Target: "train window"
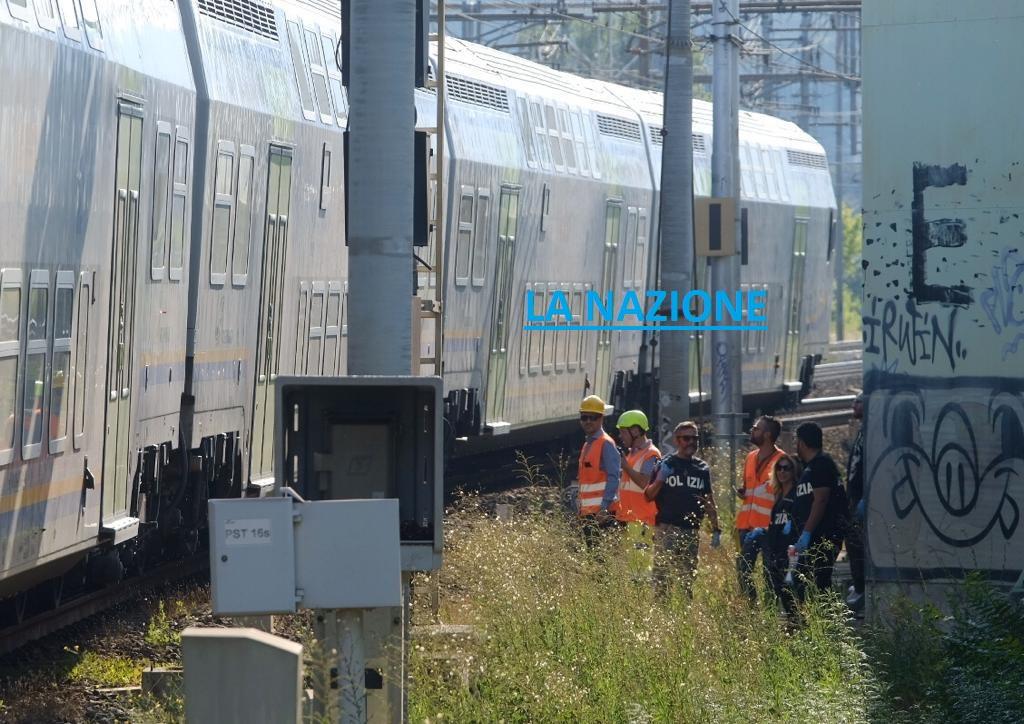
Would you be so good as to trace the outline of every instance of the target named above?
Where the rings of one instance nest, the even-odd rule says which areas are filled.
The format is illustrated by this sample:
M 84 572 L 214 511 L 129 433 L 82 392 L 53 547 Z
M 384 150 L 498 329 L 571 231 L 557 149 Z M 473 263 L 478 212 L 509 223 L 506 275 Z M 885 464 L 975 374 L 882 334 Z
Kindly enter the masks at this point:
M 323 33 L 321 38 L 330 88 L 333 94 L 334 107 L 336 112 L 338 125 L 344 128 L 346 124 L 347 112 L 347 101 L 342 83 L 341 69 L 339 68 L 341 55 L 340 48 L 332 36 Z
M 341 329 L 341 335 L 344 337 L 348 335 L 348 281 L 343 282 L 342 310 Z
M 176 134 L 170 222 L 169 279 L 176 281 L 181 280 L 183 271 L 186 225 L 189 140 L 186 129 L 180 126 L 176 130 Z
M 72 375 L 74 379 L 74 446 L 76 450 L 81 448 L 85 439 L 85 420 L 86 400 L 88 389 L 87 367 L 88 359 L 89 324 L 92 282 L 90 273 L 83 271 L 80 275 L 75 348 L 75 364 Z
M 474 212 L 474 188 L 462 185 L 458 222 L 455 277 L 456 286 L 465 286 L 469 281 L 472 252 Z
M 544 109 L 546 128 L 546 133 L 550 146 L 552 159 L 557 170 L 564 170 L 564 161 L 559 134 L 555 110 L 552 106 L 545 104 Z
M 53 324 L 53 361 L 50 373 L 49 432 L 49 453 L 54 454 L 65 450 L 68 430 L 71 378 L 71 344 L 73 313 L 74 283 L 74 273 L 69 271 L 58 271 L 57 278 Z
M 20 269 L 3 269 L 0 275 L 0 464 L 6 464 L 12 461 L 17 423 L 17 398 L 21 321 L 22 275 Z
M 57 0 L 57 4 L 65 36 L 74 41 L 80 42 L 81 38 L 81 32 L 80 25 L 77 13 L 75 0 Z
M 763 149 L 759 146 L 752 146 L 750 152 L 757 191 L 759 197 L 766 200 L 769 196 L 768 181 L 767 177 L 766 160 Z
M 321 211 L 326 211 L 329 205 L 331 198 L 332 149 L 331 143 L 324 143 L 322 155 L 321 174 L 320 203 L 319 207 Z
M 490 198 L 489 191 L 482 188 L 478 190 L 474 235 L 472 267 L 472 285 L 478 287 L 484 284 L 486 273 L 488 233 L 489 229 L 489 220 Z
M 235 151 L 233 142 L 219 141 L 217 153 L 214 202 L 211 237 L 210 283 L 216 285 L 223 285 L 226 280 L 232 211 L 234 204 L 234 171 Z
M 307 56 L 309 60 L 312 83 L 322 122 L 333 125 L 335 121 L 333 108 L 328 85 L 326 64 L 324 60 L 323 48 L 318 34 L 314 29 L 304 28 L 305 41 Z
M 532 168 L 535 168 L 537 164 L 537 154 L 535 143 L 534 131 L 530 123 L 528 106 L 525 98 L 518 98 L 518 117 L 524 149 L 528 165 Z
M 29 5 L 29 0 L 9 0 L 7 2 L 11 15 L 21 20 L 28 22 L 33 22 L 34 18 L 32 10 Z
M 545 139 L 546 133 L 540 105 L 537 101 L 530 101 L 530 115 L 535 138 Z M 549 144 L 539 139 L 537 146 L 540 161 L 543 168 L 550 169 L 552 160 Z
M 331 281 L 328 286 L 324 348 L 323 375 L 332 376 L 337 374 L 338 359 L 340 344 L 340 333 L 342 298 L 342 284 L 337 281 Z
M 638 218 L 636 242 L 634 261 L 633 277 L 635 286 L 641 290 L 646 288 L 646 251 L 648 228 L 647 210 L 641 206 L 638 211 L 639 215 Z
M 34 270 L 31 274 L 26 323 L 26 350 L 23 401 L 23 422 L 22 457 L 26 460 L 38 457 L 41 452 L 44 424 L 45 377 L 47 358 L 47 343 L 49 296 L 49 273 L 45 270 Z
M 166 250 L 168 231 L 168 207 L 171 167 L 171 131 L 170 124 L 158 122 L 157 126 L 158 130 L 154 163 L 153 208 L 151 244 L 151 277 L 155 282 L 163 279 L 166 266 Z
M 89 45 L 96 50 L 102 51 L 104 47 L 103 42 L 102 29 L 100 23 L 99 16 L 95 0 L 80 0 L 80 7 L 82 15 L 82 19 L 85 29 Z
M 633 270 L 635 265 L 634 257 L 636 252 L 637 214 L 637 208 L 630 206 L 628 209 L 625 242 L 623 276 L 623 284 L 625 288 L 630 288 L 634 286 Z
M 306 317 L 308 309 L 308 302 L 309 292 L 307 282 L 300 282 L 299 289 L 299 299 L 297 315 L 296 335 L 295 356 L 293 368 L 295 374 L 301 374 L 304 367 L 305 337 L 304 331 L 306 328 Z
M 542 372 L 547 373 L 553 371 L 556 351 L 557 333 L 556 325 L 558 324 L 557 320 L 553 319 L 545 322 L 546 329 L 543 334 Z M 553 298 L 553 293 L 559 288 L 554 284 L 548 284 L 545 300 L 545 315 L 548 306 Z
M 576 171 L 576 156 L 574 148 L 574 141 L 568 111 L 564 109 L 558 109 L 558 125 L 562 140 L 563 154 L 567 168 L 571 171 Z
M 578 356 L 579 364 L 581 370 L 585 368 L 587 362 L 586 358 L 587 342 L 588 333 L 581 330 L 578 340 L 579 344 Z M 588 292 L 592 291 L 592 285 L 588 283 L 584 285 L 583 291 L 581 293 L 581 302 L 580 306 L 581 314 L 581 319 L 585 319 L 584 312 L 584 301 Z
M 289 48 L 298 88 L 300 102 L 304 117 L 309 120 L 314 120 L 316 116 L 316 110 L 314 106 L 312 92 L 303 57 L 301 38 L 301 33 L 298 23 L 294 21 L 288 21 Z
M 524 376 L 528 373 L 529 367 L 529 349 L 533 333 L 524 329 L 520 338 L 520 349 L 519 370 L 520 376 Z M 532 298 L 532 284 L 526 282 L 524 294 L 524 300 L 528 300 Z M 535 302 L 532 310 L 535 314 L 537 310 Z M 524 304 L 529 304 L 529 301 L 524 301 Z M 528 325 L 533 323 L 527 321 Z
M 583 128 L 581 117 L 579 111 L 572 111 L 571 116 L 573 131 L 576 147 L 576 155 L 580 172 L 585 175 L 589 175 L 589 154 Z
M 321 371 L 321 358 L 323 346 L 324 330 L 323 314 L 324 314 L 326 288 L 324 282 L 313 282 L 312 287 L 312 294 L 309 318 L 308 342 L 305 375 L 319 375 Z
M 563 316 L 558 316 L 558 326 L 560 329 L 555 329 L 555 343 L 557 347 L 555 354 L 555 372 L 562 372 L 568 367 L 569 361 L 569 338 L 572 336 L 567 329 L 572 322 L 572 293 L 570 285 L 564 284 L 558 287 L 558 289 L 569 306 L 569 316 L 568 320 Z
M 541 364 L 545 334 L 544 330 L 536 330 L 529 333 L 531 337 L 530 342 L 529 373 L 535 374 L 541 370 Z M 539 316 L 545 315 L 547 306 L 547 299 L 546 284 L 534 284 L 533 288 L 535 313 Z M 537 326 L 544 326 L 545 322 L 538 322 Z
M 240 148 L 238 179 L 234 223 L 234 232 L 232 252 L 232 285 L 237 286 L 246 286 L 250 253 L 253 210 L 253 195 L 255 156 L 255 148 L 243 144 Z
M 57 25 L 57 18 L 51 0 L 34 0 L 36 15 L 40 27 L 47 30 L 54 31 Z
M 595 179 L 600 179 L 601 176 L 598 149 L 594 134 L 592 118 L 589 113 L 583 116 L 583 127 L 586 140 L 586 147 L 591 149 L 591 163 L 592 174 Z

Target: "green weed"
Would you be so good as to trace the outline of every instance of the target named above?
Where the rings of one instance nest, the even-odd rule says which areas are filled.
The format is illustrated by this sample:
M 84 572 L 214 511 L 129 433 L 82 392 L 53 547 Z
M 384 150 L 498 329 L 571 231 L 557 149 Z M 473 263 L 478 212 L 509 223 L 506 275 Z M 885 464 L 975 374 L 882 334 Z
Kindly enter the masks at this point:
M 164 602 L 160 600 L 157 611 L 150 620 L 144 637 L 147 644 L 157 647 L 178 646 L 181 641 L 180 633 L 173 629 L 171 619 L 166 612 Z M 180 610 L 180 602 L 176 610 Z
M 79 658 L 68 674 L 68 678 L 72 681 L 84 682 L 103 687 L 118 687 L 138 685 L 141 680 L 141 675 L 146 663 L 120 656 L 107 656 L 89 651 L 82 652 Z

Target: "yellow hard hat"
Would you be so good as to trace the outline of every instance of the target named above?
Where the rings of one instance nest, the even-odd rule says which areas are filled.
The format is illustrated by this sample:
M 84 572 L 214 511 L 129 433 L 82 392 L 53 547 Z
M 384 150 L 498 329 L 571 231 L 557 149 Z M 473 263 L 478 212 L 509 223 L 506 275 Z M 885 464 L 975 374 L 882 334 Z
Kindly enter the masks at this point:
M 605 403 L 598 395 L 590 395 L 582 400 L 580 406 L 579 411 L 582 413 L 589 413 L 603 415 L 605 414 Z

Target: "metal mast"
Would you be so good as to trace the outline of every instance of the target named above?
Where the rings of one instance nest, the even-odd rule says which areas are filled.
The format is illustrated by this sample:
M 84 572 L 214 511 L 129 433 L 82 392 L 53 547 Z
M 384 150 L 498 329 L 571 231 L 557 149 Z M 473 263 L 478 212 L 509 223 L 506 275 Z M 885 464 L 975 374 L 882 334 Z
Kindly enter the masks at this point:
M 712 80 L 713 104 L 712 196 L 735 199 L 736 217 L 722 222 L 735 224 L 735 239 L 740 240 L 739 217 L 738 109 L 739 103 L 739 39 L 735 34 L 738 18 L 738 0 L 714 0 L 712 8 L 713 52 L 713 75 Z M 739 346 L 736 331 L 712 330 L 711 335 L 712 381 L 712 410 L 719 444 L 729 443 L 731 475 L 735 478 L 736 438 L 742 411 L 742 390 Z M 735 255 L 712 258 L 711 265 L 712 296 L 719 290 L 732 295 L 740 289 L 740 257 Z M 734 496 L 729 496 L 734 505 Z
M 660 209 L 661 225 L 661 289 L 669 292 L 676 289 L 681 300 L 693 287 L 694 244 L 693 239 L 693 206 L 692 88 L 693 82 L 690 0 L 672 0 L 669 6 L 669 27 L 663 113 L 665 136 L 663 148 Z M 689 333 L 677 332 L 663 335 L 661 340 L 658 425 L 660 441 L 670 443 L 673 424 L 690 417 L 689 393 L 690 387 L 689 373 L 691 341 Z

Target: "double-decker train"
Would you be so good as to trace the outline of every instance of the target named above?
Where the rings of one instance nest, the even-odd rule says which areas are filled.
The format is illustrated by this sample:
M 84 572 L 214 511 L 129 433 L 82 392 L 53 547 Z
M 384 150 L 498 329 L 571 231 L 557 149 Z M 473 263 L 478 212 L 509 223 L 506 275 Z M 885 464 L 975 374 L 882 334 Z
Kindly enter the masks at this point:
M 335 375 L 346 372 L 347 304 L 343 154 L 348 105 L 339 65 L 340 19 L 334 2 L 319 0 L 0 0 L 0 497 L 0 593 L 4 618 L 18 620 L 30 605 L 53 605 L 72 588 L 109 583 L 158 559 L 195 551 L 204 525 L 207 498 L 259 493 L 273 485 L 273 382 L 278 374 Z M 657 287 L 661 96 L 572 76 L 482 47 L 449 39 L 445 53 L 444 164 L 444 212 L 443 275 L 421 266 L 418 295 L 440 302 L 444 344 L 440 360 L 452 434 L 501 446 L 573 419 L 581 395 L 591 390 L 623 403 L 657 373 L 650 338 L 639 332 L 522 331 L 524 293 L 566 292 L 578 317 L 587 290 L 643 290 Z M 742 114 L 743 285 L 767 290 L 768 331 L 744 333 L 744 394 L 782 400 L 805 384 L 828 339 L 829 259 L 835 204 L 823 149 L 793 125 L 758 114 Z M 710 183 L 711 108 L 694 104 L 695 194 L 708 195 Z M 432 125 L 436 95 L 423 88 L 415 96 L 420 126 Z M 708 364 L 695 353 L 692 365 L 706 380 Z M 422 356 L 436 354 L 428 333 Z

